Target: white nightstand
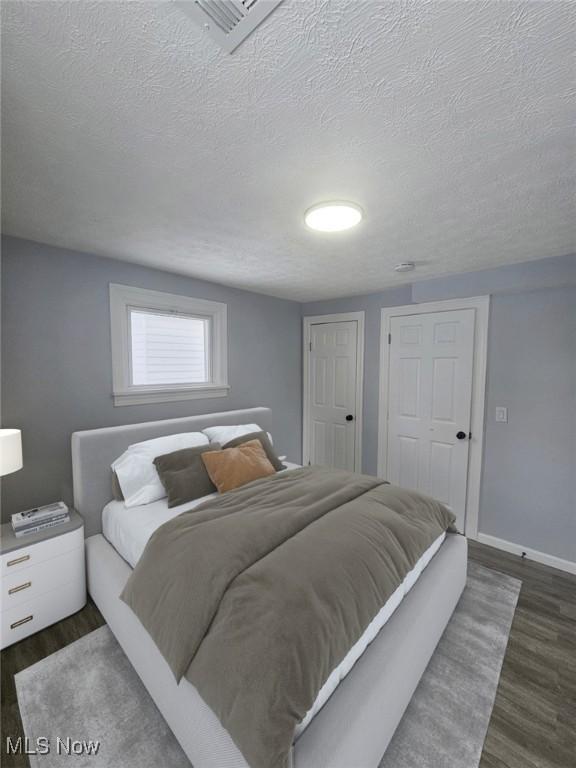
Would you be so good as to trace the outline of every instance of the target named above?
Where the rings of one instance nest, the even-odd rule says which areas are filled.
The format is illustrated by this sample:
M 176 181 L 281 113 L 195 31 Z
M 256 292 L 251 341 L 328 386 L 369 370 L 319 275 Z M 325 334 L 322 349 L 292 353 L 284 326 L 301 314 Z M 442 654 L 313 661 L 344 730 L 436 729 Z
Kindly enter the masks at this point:
M 86 604 L 86 592 L 83 518 L 76 512 L 70 509 L 70 521 L 34 534 L 18 538 L 14 535 L 11 524 L 2 524 L 1 529 L 1 603 L 0 607 L 1 621 L 0 647 L 4 648 L 60 620 L 81 609 Z

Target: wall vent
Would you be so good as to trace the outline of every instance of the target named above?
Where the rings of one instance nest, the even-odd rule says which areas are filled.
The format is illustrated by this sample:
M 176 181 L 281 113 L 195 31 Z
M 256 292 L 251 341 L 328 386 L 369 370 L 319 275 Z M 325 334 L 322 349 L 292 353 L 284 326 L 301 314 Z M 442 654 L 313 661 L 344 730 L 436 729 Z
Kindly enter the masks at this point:
M 190 16 L 228 53 L 232 53 L 283 0 L 180 0 L 177 4 Z

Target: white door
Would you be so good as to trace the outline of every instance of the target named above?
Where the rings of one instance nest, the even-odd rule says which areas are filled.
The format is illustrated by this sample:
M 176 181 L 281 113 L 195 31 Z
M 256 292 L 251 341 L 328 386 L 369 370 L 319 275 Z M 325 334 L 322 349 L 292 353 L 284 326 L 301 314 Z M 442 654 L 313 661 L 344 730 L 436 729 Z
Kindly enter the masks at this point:
M 332 322 L 312 324 L 310 330 L 307 394 L 308 410 L 305 431 L 308 436 L 308 459 L 310 464 L 319 464 L 354 471 L 356 450 L 356 420 L 357 388 L 360 384 L 357 380 L 358 338 L 358 321 Z
M 390 339 L 388 438 L 388 480 L 397 485 L 418 490 L 439 499 L 455 513 L 459 530 L 463 532 L 465 519 L 473 366 L 475 309 L 466 309 L 391 318 Z

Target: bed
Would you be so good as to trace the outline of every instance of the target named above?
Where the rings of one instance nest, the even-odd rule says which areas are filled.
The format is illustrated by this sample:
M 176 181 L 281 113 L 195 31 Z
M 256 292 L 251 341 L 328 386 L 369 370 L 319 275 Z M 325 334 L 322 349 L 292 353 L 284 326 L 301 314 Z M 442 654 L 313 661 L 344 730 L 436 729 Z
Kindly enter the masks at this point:
M 466 542 L 463 536 L 443 535 L 425 552 L 397 592 L 388 600 L 360 640 L 327 680 L 308 714 L 295 731 L 290 757 L 293 768 L 374 768 L 378 765 L 461 594 L 466 578 Z M 160 520 L 167 520 L 181 510 L 154 509 L 147 524 L 134 512 L 132 525 L 111 500 L 110 465 L 130 444 L 164 435 L 199 430 L 218 425 L 258 423 L 264 430 L 272 431 L 272 415 L 266 407 L 74 433 L 72 443 L 75 506 L 85 519 L 88 589 L 122 647 L 195 768 L 247 768 L 247 762 L 223 726 L 195 689 L 184 677 L 178 685 L 168 665 L 134 613 L 119 597 L 148 539 Z

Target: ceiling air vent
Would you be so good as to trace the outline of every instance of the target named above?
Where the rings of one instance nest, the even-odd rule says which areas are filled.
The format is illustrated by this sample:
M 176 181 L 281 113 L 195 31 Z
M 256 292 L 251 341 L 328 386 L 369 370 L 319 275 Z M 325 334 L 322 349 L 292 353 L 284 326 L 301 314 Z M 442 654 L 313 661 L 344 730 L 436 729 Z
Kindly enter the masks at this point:
M 280 4 L 283 0 L 183 0 L 177 4 L 198 23 L 202 26 L 211 37 L 226 51 L 230 53 L 236 49 L 273 10 Z

